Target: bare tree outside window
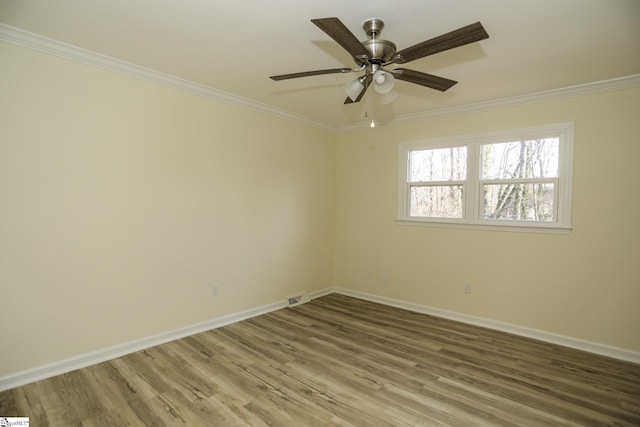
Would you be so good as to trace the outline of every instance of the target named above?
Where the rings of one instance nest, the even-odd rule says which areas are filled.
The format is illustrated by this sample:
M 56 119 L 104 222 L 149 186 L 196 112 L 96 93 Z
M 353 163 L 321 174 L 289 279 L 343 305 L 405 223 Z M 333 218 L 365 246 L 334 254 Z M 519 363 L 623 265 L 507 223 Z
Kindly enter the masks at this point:
M 574 123 L 568 122 L 525 128 L 503 130 L 418 141 L 408 141 L 399 143 L 398 186 L 398 221 L 403 224 L 442 227 L 486 229 L 500 228 L 515 231 L 529 231 L 567 234 L 571 229 Z
M 559 161 L 559 138 L 548 138 L 481 145 L 481 182 L 483 198 L 483 218 L 497 220 L 536 221 L 554 221 Z
M 464 213 L 463 209 L 464 203 L 463 192 L 467 169 L 467 146 L 411 151 L 409 159 L 410 202 L 409 210 L 411 216 L 439 218 L 463 218 Z
M 409 180 L 413 182 L 444 181 L 461 181 L 466 179 L 467 161 L 467 147 L 463 146 L 412 151 L 410 154 L 410 172 Z

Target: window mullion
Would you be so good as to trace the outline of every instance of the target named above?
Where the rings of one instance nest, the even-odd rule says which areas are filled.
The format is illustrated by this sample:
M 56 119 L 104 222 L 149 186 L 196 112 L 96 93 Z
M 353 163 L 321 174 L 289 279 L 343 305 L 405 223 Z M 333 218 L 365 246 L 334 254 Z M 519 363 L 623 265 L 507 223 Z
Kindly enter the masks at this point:
M 418 181 L 408 182 L 408 187 L 421 186 L 449 186 L 464 185 L 467 181 L 455 180 L 448 180 L 446 181 Z
M 519 178 L 515 179 L 479 179 L 480 186 L 487 184 L 515 184 L 530 183 L 534 184 L 545 183 L 557 183 L 559 178 Z
M 480 217 L 480 209 L 479 205 L 480 201 L 480 195 L 478 181 L 480 175 L 479 164 L 479 145 L 476 140 L 469 144 L 468 143 L 467 170 L 467 180 L 463 190 L 465 199 L 465 217 L 468 222 L 473 223 L 477 223 Z

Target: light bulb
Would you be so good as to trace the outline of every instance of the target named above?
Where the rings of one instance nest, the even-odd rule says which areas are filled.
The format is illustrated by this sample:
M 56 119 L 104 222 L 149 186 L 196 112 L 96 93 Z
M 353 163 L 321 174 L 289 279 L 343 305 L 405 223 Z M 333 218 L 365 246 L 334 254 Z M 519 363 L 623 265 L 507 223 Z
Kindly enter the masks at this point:
M 375 123 L 373 119 L 370 124 L 371 129 L 372 128 L 375 128 L 376 124 L 375 126 Z
M 386 93 L 392 90 L 395 82 L 395 79 L 393 75 L 379 68 L 374 74 L 374 90 L 379 93 Z

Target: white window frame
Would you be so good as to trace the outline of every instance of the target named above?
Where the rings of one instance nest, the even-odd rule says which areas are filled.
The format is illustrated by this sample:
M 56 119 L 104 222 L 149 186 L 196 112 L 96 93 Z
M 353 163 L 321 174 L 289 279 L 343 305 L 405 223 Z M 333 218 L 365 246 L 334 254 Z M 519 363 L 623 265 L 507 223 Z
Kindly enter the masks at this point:
M 399 144 L 399 166 L 397 223 L 405 225 L 411 225 L 515 231 L 557 233 L 568 234 L 571 230 L 574 124 L 570 122 L 556 124 L 506 130 L 419 141 L 403 142 Z M 485 144 L 524 140 L 550 138 L 559 137 L 559 166 L 557 178 L 526 179 L 522 182 L 553 182 L 555 186 L 554 214 L 555 220 L 550 222 L 536 221 L 492 220 L 482 218 L 482 209 L 483 203 L 481 190 L 483 183 L 498 182 L 497 180 L 480 180 L 480 147 Z M 409 155 L 412 151 L 452 147 L 467 146 L 467 181 L 448 181 L 440 184 L 449 185 L 460 182 L 463 186 L 463 219 L 413 217 L 409 215 L 410 187 L 419 183 L 409 182 Z M 438 184 L 437 182 L 428 182 L 428 186 Z

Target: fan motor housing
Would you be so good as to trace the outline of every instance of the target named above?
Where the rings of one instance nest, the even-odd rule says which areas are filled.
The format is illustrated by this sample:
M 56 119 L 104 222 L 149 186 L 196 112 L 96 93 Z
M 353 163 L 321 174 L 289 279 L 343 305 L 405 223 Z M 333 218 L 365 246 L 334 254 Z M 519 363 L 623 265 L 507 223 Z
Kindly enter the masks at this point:
M 381 39 L 372 39 L 361 42 L 370 54 L 370 62 L 375 63 L 387 62 L 392 58 L 396 51 L 396 45 L 389 41 Z M 362 62 L 357 60 L 355 61 L 362 65 Z
M 380 19 L 374 18 L 368 20 L 363 23 L 363 28 L 369 39 L 361 42 L 365 48 L 369 53 L 368 63 L 377 64 L 388 62 L 392 58 L 396 51 L 396 45 L 390 41 L 381 39 L 378 38 L 384 27 L 384 22 Z M 360 58 L 354 57 L 355 62 L 360 65 L 364 65 L 367 63 Z

